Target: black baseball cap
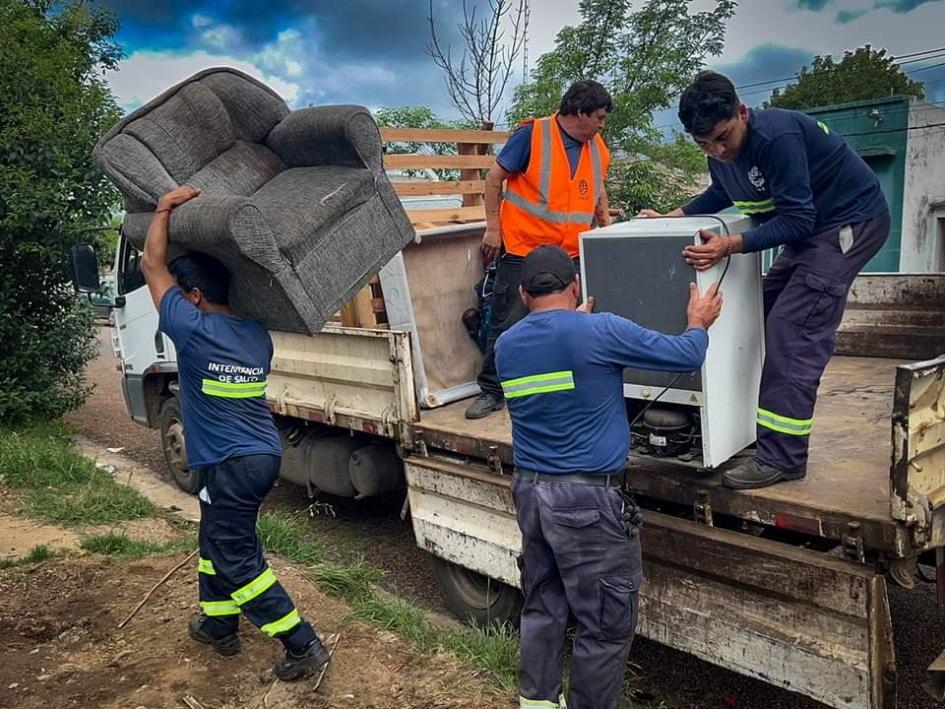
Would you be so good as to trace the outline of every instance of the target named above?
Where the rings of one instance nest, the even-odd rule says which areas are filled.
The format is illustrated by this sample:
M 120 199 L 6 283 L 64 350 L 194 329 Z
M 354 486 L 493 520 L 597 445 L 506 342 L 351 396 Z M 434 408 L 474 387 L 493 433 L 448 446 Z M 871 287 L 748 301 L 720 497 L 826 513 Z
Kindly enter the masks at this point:
M 559 246 L 549 245 L 544 245 L 535 248 L 528 254 L 523 263 L 521 284 L 525 291 L 532 295 L 541 295 L 561 290 L 567 287 L 573 282 L 577 272 L 574 263 L 568 253 Z

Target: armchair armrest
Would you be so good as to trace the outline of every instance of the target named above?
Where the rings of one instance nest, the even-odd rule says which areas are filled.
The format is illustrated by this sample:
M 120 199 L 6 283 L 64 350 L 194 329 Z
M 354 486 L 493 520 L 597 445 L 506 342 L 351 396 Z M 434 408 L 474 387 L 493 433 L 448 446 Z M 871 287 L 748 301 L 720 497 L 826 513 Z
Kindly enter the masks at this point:
M 379 131 L 370 113 L 365 108 L 358 106 L 322 106 L 293 111 L 269 133 L 266 143 L 289 167 L 328 165 L 338 165 L 366 168 L 375 171 L 382 171 L 382 147 Z
M 186 234 L 187 250 L 206 252 L 221 258 L 225 263 L 228 259 L 223 254 L 232 251 L 233 243 L 237 246 L 240 254 L 272 273 L 284 268 L 284 259 L 280 253 L 271 229 L 251 199 L 244 197 L 202 195 L 174 209 L 169 221 L 169 244 L 172 258 L 181 253 L 180 237 Z M 126 213 L 123 225 L 124 232 L 138 248 L 142 247 L 153 212 Z

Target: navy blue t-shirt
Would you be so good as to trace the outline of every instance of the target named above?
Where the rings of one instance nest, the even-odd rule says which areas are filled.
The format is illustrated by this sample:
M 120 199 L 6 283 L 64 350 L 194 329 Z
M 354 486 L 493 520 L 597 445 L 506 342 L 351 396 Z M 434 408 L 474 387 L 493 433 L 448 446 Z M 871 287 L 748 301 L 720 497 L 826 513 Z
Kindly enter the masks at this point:
M 708 158 L 712 183 L 707 190 L 684 206 L 685 214 L 712 214 L 733 205 L 763 223 L 743 234 L 745 253 L 799 241 L 822 231 L 875 218 L 885 213 L 888 207 L 876 176 L 863 159 L 855 153 L 841 136 L 802 112 L 773 108 L 750 111 L 746 141 L 738 157 L 731 164 Z
M 515 465 L 519 468 L 545 473 L 562 474 L 575 472 L 606 473 L 622 469 L 629 451 L 630 432 L 623 392 L 623 368 L 630 367 L 675 372 L 700 369 L 708 347 L 708 334 L 695 327 L 675 337 L 646 329 L 630 320 L 609 313 L 593 314 L 562 310 L 550 310 L 530 314 L 499 337 L 495 346 L 496 366 L 511 415 Z
M 265 400 L 265 389 L 273 351 L 272 342 L 268 332 L 259 322 L 221 314 L 205 314 L 185 299 L 176 285 L 165 293 L 160 304 L 160 328 L 174 343 L 177 353 L 181 404 L 189 467 L 193 469 L 215 465 L 229 458 L 257 454 L 282 455 L 280 440 Z
M 531 142 L 533 130 L 533 123 L 529 122 L 516 129 L 496 158 L 501 167 L 511 174 L 523 172 L 527 169 L 530 157 Z M 570 136 L 555 120 L 557 126 L 562 137 L 569 162 L 572 179 L 580 162 L 581 151 L 585 143 Z

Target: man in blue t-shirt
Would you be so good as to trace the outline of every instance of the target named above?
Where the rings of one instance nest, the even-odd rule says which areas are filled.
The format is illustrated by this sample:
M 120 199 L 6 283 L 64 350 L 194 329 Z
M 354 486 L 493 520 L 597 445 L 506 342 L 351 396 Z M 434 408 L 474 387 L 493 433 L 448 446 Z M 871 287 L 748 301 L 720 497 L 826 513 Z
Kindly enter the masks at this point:
M 194 187 L 182 186 L 160 198 L 147 233 L 141 264 L 153 300 L 160 313 L 160 329 L 172 339 L 177 353 L 180 395 L 189 467 L 201 473 L 198 579 L 201 615 L 190 620 L 189 633 L 194 640 L 213 646 L 221 655 L 233 655 L 241 649 L 237 633 L 240 612 L 262 631 L 282 642 L 286 651 L 273 670 L 281 680 L 301 678 L 328 662 L 329 656 L 310 624 L 303 620 L 266 561 L 255 529 L 260 504 L 278 478 L 282 448 L 264 395 L 273 351 L 270 335 L 259 322 L 235 317 L 228 306 L 229 273 L 215 258 L 196 253 L 180 257 L 167 266 L 168 224 L 172 210 L 200 194 Z
M 758 404 L 756 457 L 722 474 L 723 484 L 734 489 L 756 488 L 805 477 L 817 387 L 834 349 L 848 291 L 858 273 L 886 242 L 890 228 L 889 209 L 875 174 L 838 134 L 802 112 L 779 109 L 753 110 L 740 103 L 730 79 L 709 70 L 700 74 L 681 96 L 679 114 L 684 127 L 708 156 L 711 184 L 706 191 L 668 216 L 711 214 L 732 206 L 756 219 L 757 226 L 741 234 L 722 236 L 703 230 L 703 244 L 685 249 L 685 261 L 703 271 L 733 252 L 752 252 L 774 247 L 783 249 L 763 280 L 766 352 Z M 651 210 L 643 210 L 641 216 L 661 216 Z
M 496 364 L 512 422 L 515 472 L 512 488 L 522 539 L 522 587 L 525 597 L 521 619 L 520 706 L 559 706 L 562 692 L 562 659 L 569 614 L 577 623 L 567 706 L 571 709 L 617 709 L 623 675 L 637 620 L 637 597 L 642 575 L 638 528 L 641 515 L 632 500 L 620 492 L 631 438 L 623 392 L 623 369 L 629 367 L 681 372 L 700 369 L 708 346 L 707 329 L 719 315 L 722 300 L 715 285 L 701 298 L 692 284 L 686 332 L 677 336 L 662 335 L 613 314 L 590 314 L 594 298 L 577 308 L 580 286 L 574 263 L 560 246 L 540 246 L 523 260 L 520 296 L 530 313 L 500 336 L 496 344 Z

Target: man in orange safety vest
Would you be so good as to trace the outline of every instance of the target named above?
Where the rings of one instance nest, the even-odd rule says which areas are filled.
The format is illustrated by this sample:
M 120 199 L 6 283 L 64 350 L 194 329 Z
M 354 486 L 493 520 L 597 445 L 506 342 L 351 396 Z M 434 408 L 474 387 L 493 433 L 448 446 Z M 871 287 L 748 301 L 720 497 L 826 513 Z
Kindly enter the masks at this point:
M 478 419 L 504 407 L 505 403 L 495 366 L 494 345 L 499 335 L 523 318 L 528 312 L 519 295 L 522 263 L 532 249 L 543 244 L 563 247 L 576 262 L 579 254 L 579 234 L 595 226 L 609 225 L 610 219 L 604 182 L 610 159 L 609 151 L 599 134 L 612 107 L 612 99 L 604 87 L 591 79 L 573 83 L 562 99 L 558 112 L 548 117 L 524 121 L 510 137 L 487 175 L 485 190 L 486 227 L 482 248 L 488 258 L 498 258 L 493 294 L 493 317 L 478 383 L 481 393 L 466 410 L 466 418 Z

